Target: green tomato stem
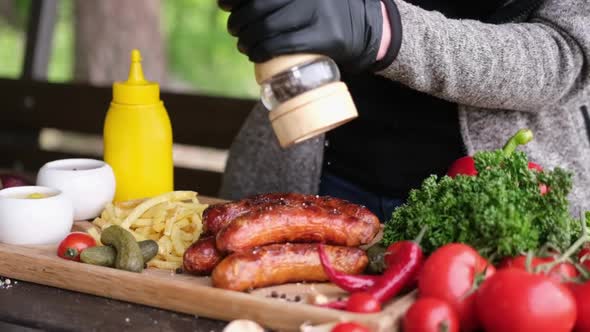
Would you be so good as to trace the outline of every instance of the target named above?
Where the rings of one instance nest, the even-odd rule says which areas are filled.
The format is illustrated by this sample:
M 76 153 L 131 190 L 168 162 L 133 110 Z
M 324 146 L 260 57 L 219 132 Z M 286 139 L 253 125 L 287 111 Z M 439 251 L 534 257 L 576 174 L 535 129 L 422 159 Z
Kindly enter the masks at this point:
M 570 256 L 574 254 L 583 244 L 589 240 L 586 230 L 585 233 L 562 255 L 554 261 L 549 263 L 543 264 L 537 266 L 537 271 L 550 271 L 556 266 L 569 260 Z
M 526 270 L 530 273 L 534 270 L 532 265 L 532 261 L 534 256 L 534 252 L 531 250 L 529 250 L 526 256 L 525 265 Z
M 518 146 L 527 144 L 529 142 L 533 139 L 533 134 L 531 130 L 527 129 L 520 129 L 516 134 L 509 139 L 503 148 L 504 156 L 508 157 L 515 151 Z
M 70 258 L 75 258 L 78 254 L 78 250 L 74 248 L 70 248 L 68 247 L 63 255 Z
M 423 238 L 428 228 L 428 225 L 425 225 L 421 230 L 420 232 L 414 241 L 416 243 L 419 245 Z

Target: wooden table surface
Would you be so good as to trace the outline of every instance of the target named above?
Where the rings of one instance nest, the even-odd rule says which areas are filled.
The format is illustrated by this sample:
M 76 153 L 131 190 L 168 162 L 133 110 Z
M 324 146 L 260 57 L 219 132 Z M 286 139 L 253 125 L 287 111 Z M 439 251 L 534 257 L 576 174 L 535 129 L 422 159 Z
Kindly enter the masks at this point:
M 228 323 L 154 308 L 56 288 L 11 279 L 10 286 L 0 286 L 0 332 L 59 331 L 140 331 L 144 332 L 161 331 L 221 332 Z M 209 204 L 223 201 L 218 199 L 200 196 L 201 200 Z M 0 281 L 6 280 L 0 275 Z
M 221 332 L 228 322 L 217 321 L 144 306 L 65 290 L 11 279 L 10 287 L 0 286 L 0 332 L 31 331 L 172 331 L 215 332 Z

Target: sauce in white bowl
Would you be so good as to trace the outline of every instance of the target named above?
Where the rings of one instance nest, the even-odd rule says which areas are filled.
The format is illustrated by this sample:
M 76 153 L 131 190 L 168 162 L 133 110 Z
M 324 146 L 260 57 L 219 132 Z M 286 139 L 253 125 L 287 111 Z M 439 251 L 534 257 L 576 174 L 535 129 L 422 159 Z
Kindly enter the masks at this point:
M 71 231 L 73 220 L 73 207 L 71 202 L 60 190 L 41 186 L 22 186 L 7 188 L 0 191 L 0 242 L 9 244 L 22 245 L 34 245 L 57 244 Z
M 51 187 L 61 190 L 65 195 L 71 199 L 74 209 L 74 216 L 75 220 L 89 220 L 99 216 L 107 204 L 113 200 L 115 192 L 115 177 L 112 168 L 104 161 L 92 159 L 64 159 L 50 162 L 44 165 L 39 171 L 37 177 L 37 185 Z

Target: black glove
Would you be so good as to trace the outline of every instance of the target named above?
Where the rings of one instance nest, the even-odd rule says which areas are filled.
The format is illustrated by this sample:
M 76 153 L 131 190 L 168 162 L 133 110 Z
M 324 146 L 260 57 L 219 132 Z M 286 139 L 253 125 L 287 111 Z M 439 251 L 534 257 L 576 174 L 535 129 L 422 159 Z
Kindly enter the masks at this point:
M 228 22 L 228 30 L 234 36 L 238 37 L 238 49 L 256 63 L 264 62 L 278 55 L 296 53 L 314 53 L 329 56 L 344 70 L 354 72 L 365 70 L 375 64 L 381 40 L 383 21 L 380 0 L 219 0 L 220 7 L 231 12 Z

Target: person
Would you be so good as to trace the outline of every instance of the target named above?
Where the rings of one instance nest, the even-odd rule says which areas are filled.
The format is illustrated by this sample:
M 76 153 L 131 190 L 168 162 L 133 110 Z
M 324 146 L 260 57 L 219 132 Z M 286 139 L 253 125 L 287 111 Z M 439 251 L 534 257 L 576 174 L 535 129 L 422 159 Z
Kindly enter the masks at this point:
M 280 148 L 270 126 L 267 111 L 260 103 L 254 108 L 231 146 L 220 195 L 232 200 L 261 192 L 288 191 L 337 196 L 367 206 L 384 221 L 389 218 L 393 209 L 403 203 L 411 189 L 419 187 L 422 181 L 431 174 L 444 175 L 455 159 L 478 151 L 500 149 L 507 139 L 521 128 L 531 128 L 536 138 L 523 148 L 531 160 L 547 168 L 562 167 L 574 173 L 574 187 L 569 198 L 574 213 L 590 202 L 590 19 L 590 2 L 585 0 L 488 0 L 477 3 L 461 0 L 219 0 L 219 7 L 230 12 L 227 29 L 237 40 L 237 48 L 254 63 L 264 62 L 278 55 L 297 53 L 316 53 L 331 57 L 338 65 L 359 112 L 358 118 L 325 134 L 287 149 Z

